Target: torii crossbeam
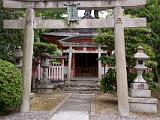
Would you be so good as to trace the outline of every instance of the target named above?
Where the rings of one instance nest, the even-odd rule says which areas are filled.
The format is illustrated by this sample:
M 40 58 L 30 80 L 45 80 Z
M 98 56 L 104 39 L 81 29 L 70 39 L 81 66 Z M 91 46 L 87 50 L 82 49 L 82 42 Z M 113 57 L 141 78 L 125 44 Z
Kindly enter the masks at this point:
M 3 0 L 3 5 L 5 8 L 14 9 L 27 9 L 26 13 L 26 18 L 25 18 L 21 20 L 5 20 L 4 23 L 4 28 L 9 29 L 24 29 L 25 31 L 24 35 L 23 64 L 23 82 L 24 80 L 23 99 L 21 109 L 22 112 L 25 112 L 29 110 L 29 98 L 30 100 L 29 94 L 31 90 L 30 85 L 31 87 L 31 81 L 32 59 L 33 49 L 34 33 L 34 29 L 52 29 L 75 28 L 107 28 L 114 27 L 115 35 L 114 37 L 115 41 L 116 64 L 117 85 L 118 101 L 118 109 L 120 114 L 126 116 L 129 114 L 128 93 L 127 77 L 126 66 L 125 50 L 124 31 L 124 27 L 142 27 L 146 26 L 146 19 L 144 18 L 132 18 L 124 17 L 123 14 L 123 9 L 129 8 L 140 7 L 145 5 L 147 0 L 93 0 Z M 80 4 L 78 9 L 103 9 L 112 8 L 114 12 L 113 13 L 113 17 L 110 17 L 104 20 L 94 19 L 96 20 L 80 20 L 78 25 L 75 23 L 67 24 L 67 21 L 63 20 L 44 20 L 35 18 L 34 13 L 34 9 L 52 9 L 67 8 L 63 5 L 66 4 L 70 4 L 68 3 Z
M 140 7 L 145 5 L 146 4 L 146 0 L 3 0 L 3 6 L 6 8 L 22 9 L 26 8 L 43 9 L 50 9 L 65 8 L 64 4 L 68 4 L 71 3 L 76 4 L 80 3 L 79 8 L 80 9 L 100 9 L 113 8 L 117 6 L 120 6 L 124 8 L 131 8 L 137 6 L 135 7 Z

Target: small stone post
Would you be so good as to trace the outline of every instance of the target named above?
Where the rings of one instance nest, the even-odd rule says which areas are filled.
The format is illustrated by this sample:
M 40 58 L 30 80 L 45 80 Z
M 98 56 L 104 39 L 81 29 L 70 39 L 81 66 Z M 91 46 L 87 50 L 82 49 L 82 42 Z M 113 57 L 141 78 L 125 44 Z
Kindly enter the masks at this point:
M 156 104 L 158 101 L 157 99 L 151 98 L 151 90 L 148 90 L 148 86 L 142 75 L 144 70 L 148 69 L 147 68 L 145 65 L 145 59 L 146 61 L 149 57 L 145 54 L 142 46 L 140 46 L 138 47 L 138 51 L 134 56 L 134 57 L 136 60 L 136 64 L 135 68 L 137 71 L 137 76 L 134 80 L 132 84 L 131 82 L 130 88 L 131 87 L 129 90 L 129 94 L 130 98 L 129 99 L 130 111 L 141 112 L 157 112 L 157 108 Z
M 21 48 L 21 46 L 20 46 L 16 49 L 15 54 L 15 60 L 17 68 L 21 69 L 22 67 L 22 60 L 23 54 Z
M 124 23 L 123 12 L 122 7 L 118 7 L 118 6 L 114 8 L 114 14 L 113 12 L 114 18 L 114 31 L 115 47 L 116 63 L 116 69 L 117 85 L 118 102 L 118 109 L 120 114 L 124 116 L 128 116 L 129 115 L 129 111 L 128 96 L 128 91 L 127 78 L 126 63 L 125 52 L 125 48 L 124 31 Z
M 30 8 L 29 7 L 26 11 L 25 25 L 24 32 L 24 36 L 23 53 L 23 61 L 22 59 L 23 64 L 22 68 L 23 80 L 23 95 L 21 107 L 20 111 L 22 112 L 26 112 L 29 111 L 30 101 L 31 84 L 32 72 L 32 66 L 33 50 L 34 34 L 33 26 L 34 16 L 34 9 Z

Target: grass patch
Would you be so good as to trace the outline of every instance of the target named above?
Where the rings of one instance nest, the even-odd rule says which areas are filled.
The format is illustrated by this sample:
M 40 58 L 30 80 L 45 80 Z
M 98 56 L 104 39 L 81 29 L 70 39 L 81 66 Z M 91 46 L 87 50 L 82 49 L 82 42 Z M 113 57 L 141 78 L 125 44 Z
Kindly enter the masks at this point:
M 66 93 L 61 93 L 57 92 L 59 93 L 45 94 L 36 94 L 34 98 L 33 97 L 33 101 L 30 106 L 30 111 L 50 111 L 54 109 L 58 104 L 64 100 L 67 95 Z

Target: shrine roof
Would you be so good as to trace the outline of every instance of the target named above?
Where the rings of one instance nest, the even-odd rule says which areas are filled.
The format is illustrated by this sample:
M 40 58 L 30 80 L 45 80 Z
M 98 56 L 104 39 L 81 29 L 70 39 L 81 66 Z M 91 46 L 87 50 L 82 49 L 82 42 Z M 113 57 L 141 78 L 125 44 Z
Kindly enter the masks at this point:
M 61 46 L 74 46 L 77 47 L 75 46 L 81 47 L 79 46 L 93 47 L 97 46 L 98 45 L 94 42 L 93 41 L 94 37 L 95 39 L 96 34 L 77 34 L 79 35 L 74 35 L 60 39 L 59 42 L 61 44 L 63 45 Z M 92 41 L 85 41 L 85 39 L 89 39 Z M 76 41 L 79 39 L 80 39 L 80 41 Z
M 71 39 L 78 38 L 93 38 L 97 35 L 95 34 L 78 34 L 76 35 L 72 35 L 68 37 L 66 37 L 62 39 L 58 40 L 61 42 L 64 42 Z
M 66 36 L 79 35 L 78 31 L 77 33 L 73 32 L 75 33 L 69 32 L 51 32 L 49 33 L 44 33 L 43 35 L 56 36 L 62 36 L 66 37 Z
M 45 33 L 44 36 L 48 36 L 53 37 L 52 42 L 56 44 L 57 44 L 57 41 L 60 46 L 71 46 L 69 45 L 74 46 L 81 46 L 85 45 L 90 46 L 96 46 L 96 44 L 93 40 L 96 36 L 97 35 L 99 34 L 95 33 L 91 34 L 87 33 L 89 34 L 83 33 L 74 33 L 70 32 L 72 33 L 68 32 L 67 33 L 65 32 L 52 32 L 50 33 Z M 59 39 L 54 39 L 54 37 L 59 37 Z

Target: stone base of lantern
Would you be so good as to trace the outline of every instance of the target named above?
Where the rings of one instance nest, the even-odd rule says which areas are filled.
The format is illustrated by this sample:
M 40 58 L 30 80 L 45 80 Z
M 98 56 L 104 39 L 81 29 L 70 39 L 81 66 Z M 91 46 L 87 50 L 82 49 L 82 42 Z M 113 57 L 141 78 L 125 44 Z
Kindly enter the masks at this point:
M 129 96 L 135 98 L 147 98 L 151 97 L 151 90 L 147 90 L 135 89 L 131 89 L 130 87 L 129 92 Z
M 39 93 L 53 93 L 53 91 L 54 85 L 51 85 L 49 81 L 47 80 L 43 80 L 39 83 L 41 84 L 36 87 L 38 88 L 36 92 Z
M 137 89 L 148 90 L 149 89 L 148 84 L 144 83 L 131 83 L 130 86 L 132 89 Z
M 46 88 L 48 89 L 44 88 L 40 88 L 36 90 L 36 93 L 44 93 L 48 94 L 49 93 L 53 93 L 54 91 L 54 89 L 52 89 Z
M 43 80 L 39 82 L 41 83 L 38 85 L 37 84 L 37 88 L 36 92 L 41 93 L 52 93 L 56 90 L 62 91 L 63 90 L 65 85 L 64 82 L 65 81 L 58 81 L 60 80 L 56 81 L 55 81 L 51 83 L 51 81 L 47 80 Z
M 145 83 L 133 83 L 132 82 L 131 87 L 129 90 L 129 103 L 130 111 L 137 112 L 142 112 L 157 113 L 157 106 L 158 100 L 159 99 L 151 98 L 151 90 L 148 90 L 148 85 Z
M 40 85 L 37 85 L 37 88 L 40 89 L 46 89 L 45 91 L 47 91 L 47 89 L 51 89 L 55 88 L 54 87 L 53 83 L 52 85 L 51 82 L 48 80 L 41 80 L 40 83 Z
M 135 112 L 142 112 L 153 113 L 157 113 L 157 106 L 158 100 L 154 98 L 133 98 L 129 97 L 129 105 L 130 111 Z

